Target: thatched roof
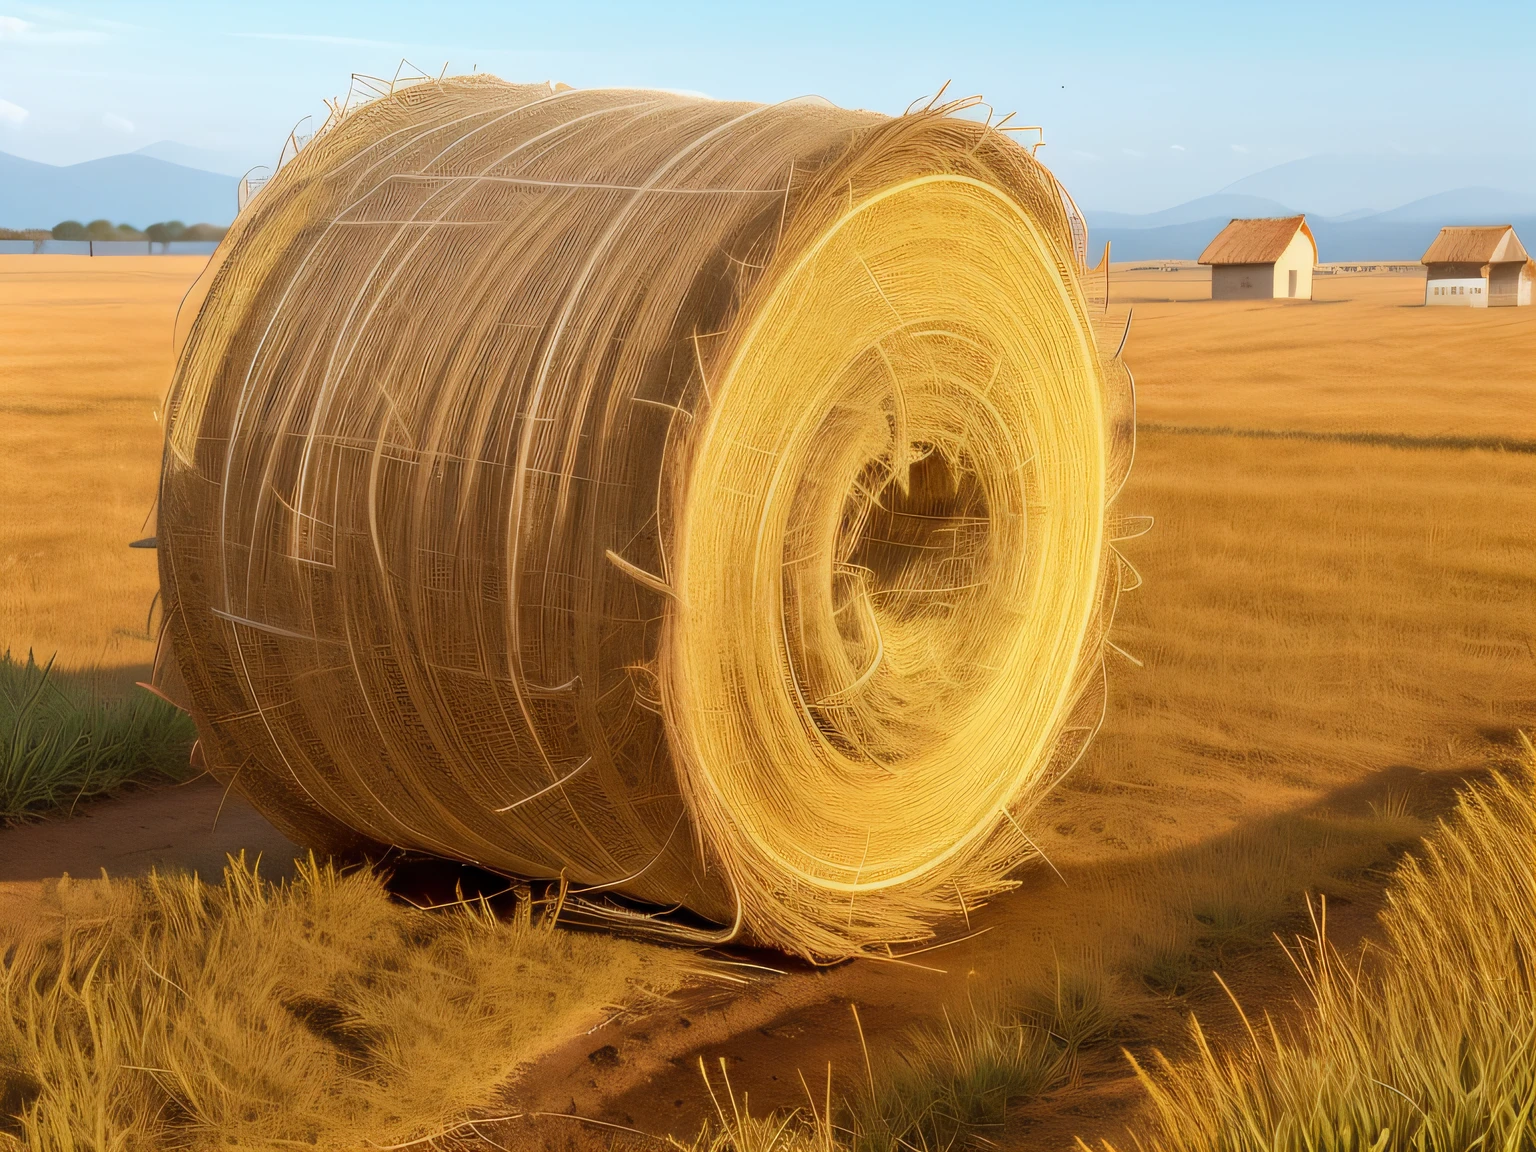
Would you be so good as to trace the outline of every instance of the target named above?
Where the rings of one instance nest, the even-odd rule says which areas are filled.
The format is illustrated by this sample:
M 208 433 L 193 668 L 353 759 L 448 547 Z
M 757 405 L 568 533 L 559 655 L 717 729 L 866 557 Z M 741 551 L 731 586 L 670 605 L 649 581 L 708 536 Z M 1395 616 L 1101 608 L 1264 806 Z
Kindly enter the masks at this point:
M 1280 258 L 1299 230 L 1312 243 L 1314 264 L 1316 260 L 1316 243 L 1303 215 L 1291 217 L 1244 219 L 1233 219 L 1210 243 L 1199 258 L 1199 263 L 1214 265 L 1274 263 Z
M 1510 224 L 1489 226 L 1451 226 L 1443 228 L 1421 259 L 1423 264 L 1442 263 L 1484 264 L 1526 261 L 1529 257 Z

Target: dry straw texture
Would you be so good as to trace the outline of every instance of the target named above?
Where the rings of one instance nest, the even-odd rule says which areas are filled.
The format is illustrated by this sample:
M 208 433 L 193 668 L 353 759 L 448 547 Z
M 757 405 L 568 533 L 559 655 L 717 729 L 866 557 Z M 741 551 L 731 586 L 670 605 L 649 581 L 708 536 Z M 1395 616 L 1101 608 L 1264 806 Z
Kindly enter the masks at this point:
M 677 953 L 597 934 L 559 931 L 523 901 L 509 923 L 473 901 L 430 911 L 408 907 L 388 894 L 378 874 L 301 861 L 294 880 L 273 884 L 242 857 L 229 863 L 218 884 L 182 872 L 140 878 L 48 882 L 32 914 L 0 927 L 0 1148 L 53 1152 L 312 1148 L 354 1150 L 404 1144 L 424 1148 L 433 1134 L 471 1135 L 469 1121 L 517 1070 L 561 1041 L 678 987 L 692 973 L 676 962 Z
M 733 933 L 824 959 L 926 938 L 936 920 L 983 899 L 1030 850 L 1021 817 L 1074 759 L 1102 715 L 1101 638 L 1122 580 L 1104 515 L 1130 464 L 1129 376 L 1100 354 L 1079 285 L 1069 203 L 1050 174 L 1001 132 L 941 107 L 894 119 L 805 101 L 766 107 L 627 90 L 576 91 L 467 78 L 418 84 L 338 118 L 252 201 L 187 305 L 172 399 L 158 533 L 170 646 L 210 763 L 297 838 L 324 848 L 359 840 L 407 846 L 522 875 L 568 880 L 575 910 L 618 896 L 687 908 Z

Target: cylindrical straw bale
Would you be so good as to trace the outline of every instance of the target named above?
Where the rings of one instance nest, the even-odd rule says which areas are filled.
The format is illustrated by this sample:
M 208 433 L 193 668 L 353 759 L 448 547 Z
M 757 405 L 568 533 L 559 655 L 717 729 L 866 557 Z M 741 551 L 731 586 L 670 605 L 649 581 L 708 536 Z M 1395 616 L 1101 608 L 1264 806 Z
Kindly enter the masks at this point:
M 169 649 L 210 765 L 295 838 L 320 848 L 391 844 L 568 885 L 569 907 L 619 918 L 649 906 L 684 909 L 721 927 L 693 939 L 743 937 L 825 960 L 917 940 L 998 889 L 1029 851 L 1027 812 L 1073 760 L 1101 714 L 1101 641 L 1121 578 L 1104 513 L 1130 462 L 1122 372 L 1100 354 L 1077 280 L 1067 200 L 1030 153 L 988 126 L 935 109 L 893 118 L 804 101 L 766 107 L 635 90 L 557 90 L 475 77 L 418 84 L 338 118 L 275 176 L 242 213 L 183 312 L 157 529 Z

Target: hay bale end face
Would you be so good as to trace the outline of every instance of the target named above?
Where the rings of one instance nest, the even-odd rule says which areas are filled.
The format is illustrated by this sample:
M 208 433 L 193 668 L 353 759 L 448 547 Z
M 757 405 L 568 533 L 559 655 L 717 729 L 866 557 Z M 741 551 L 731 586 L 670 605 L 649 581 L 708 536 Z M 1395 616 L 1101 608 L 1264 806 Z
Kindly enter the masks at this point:
M 568 879 L 575 908 L 623 919 L 606 897 L 685 908 L 721 926 L 715 934 L 654 919 L 650 928 L 698 939 L 747 938 L 824 960 L 921 939 L 995 890 L 1029 850 L 1025 813 L 1074 759 L 1102 710 L 1100 649 L 1122 570 L 1107 540 L 1105 510 L 1129 465 L 1128 377 L 1100 354 L 1079 286 L 1066 201 L 1051 175 L 999 132 L 936 110 L 894 119 L 805 101 L 765 107 L 629 90 L 560 91 L 475 77 L 418 84 L 340 118 L 279 172 L 242 214 L 186 307 L 171 405 L 158 531 L 169 648 L 211 765 L 299 841 L 331 849 L 355 840 L 405 846 L 521 876 Z

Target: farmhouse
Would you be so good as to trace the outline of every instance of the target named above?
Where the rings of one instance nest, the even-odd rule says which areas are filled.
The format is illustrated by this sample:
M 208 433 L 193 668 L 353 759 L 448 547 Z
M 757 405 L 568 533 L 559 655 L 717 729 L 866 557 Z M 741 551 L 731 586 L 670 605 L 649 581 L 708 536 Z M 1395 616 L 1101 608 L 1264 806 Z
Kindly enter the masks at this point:
M 1317 262 L 1316 242 L 1304 216 L 1277 218 L 1233 219 L 1211 242 L 1199 258 L 1199 263 L 1212 266 L 1212 299 L 1262 299 L 1285 298 L 1311 299 L 1313 267 Z
M 1490 226 L 1456 226 L 1444 227 L 1421 259 L 1427 270 L 1425 305 L 1479 307 L 1528 306 L 1532 301 L 1533 263 L 1510 225 Z

